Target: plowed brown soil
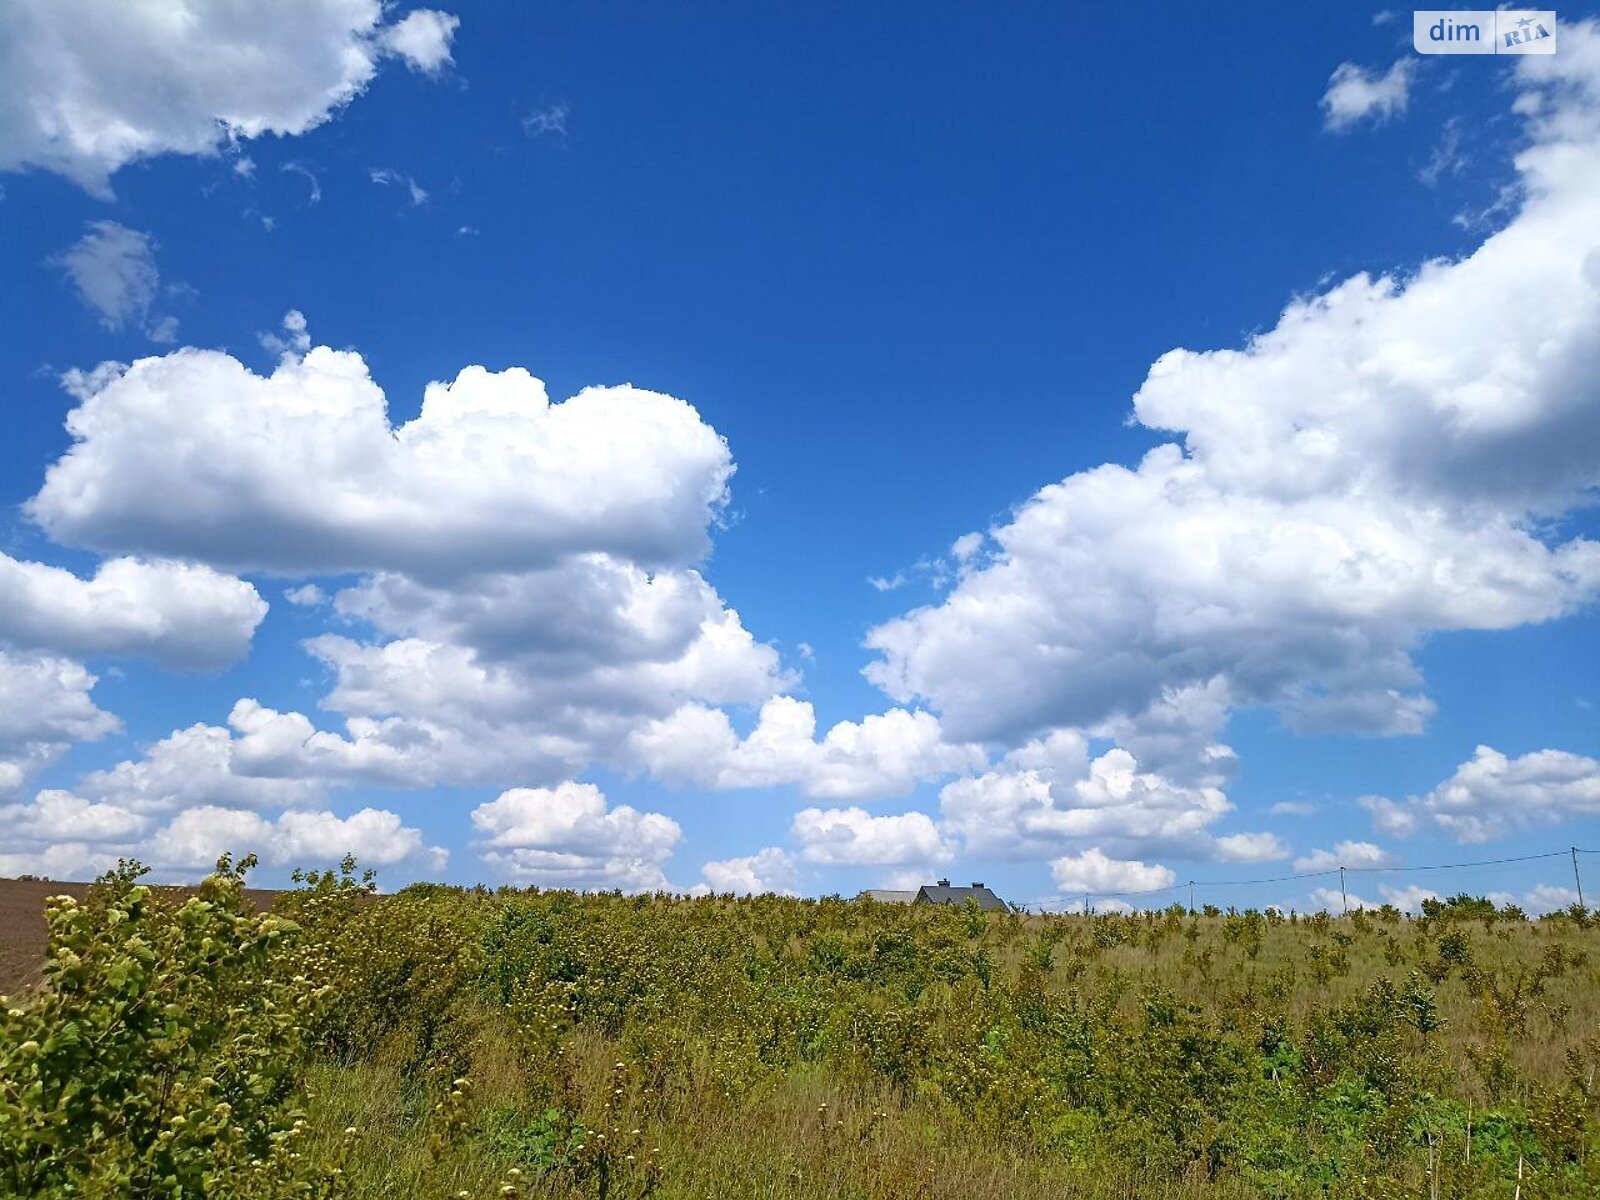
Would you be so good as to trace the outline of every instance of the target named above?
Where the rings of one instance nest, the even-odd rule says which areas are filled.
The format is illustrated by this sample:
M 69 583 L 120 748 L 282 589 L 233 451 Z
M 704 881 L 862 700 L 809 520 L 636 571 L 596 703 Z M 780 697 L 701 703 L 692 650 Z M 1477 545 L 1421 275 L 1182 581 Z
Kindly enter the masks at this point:
M 80 899 L 87 893 L 88 883 L 0 879 L 0 994 L 16 993 L 39 982 L 46 944 L 45 902 L 48 897 L 64 893 Z M 247 889 L 246 897 L 257 910 L 270 907 L 276 894 L 271 890 Z M 163 887 L 164 892 L 183 894 L 193 889 Z

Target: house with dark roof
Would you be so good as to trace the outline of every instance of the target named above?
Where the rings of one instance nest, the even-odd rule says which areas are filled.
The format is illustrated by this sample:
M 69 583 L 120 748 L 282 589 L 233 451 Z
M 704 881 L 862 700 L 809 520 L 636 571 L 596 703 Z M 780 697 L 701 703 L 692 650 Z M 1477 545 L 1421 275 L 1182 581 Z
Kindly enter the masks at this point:
M 936 884 L 922 886 L 918 889 L 912 904 L 931 904 L 962 905 L 969 899 L 975 901 L 983 911 L 1009 911 L 1009 905 L 981 882 L 974 882 L 968 886 L 952 886 L 950 879 L 939 879 Z

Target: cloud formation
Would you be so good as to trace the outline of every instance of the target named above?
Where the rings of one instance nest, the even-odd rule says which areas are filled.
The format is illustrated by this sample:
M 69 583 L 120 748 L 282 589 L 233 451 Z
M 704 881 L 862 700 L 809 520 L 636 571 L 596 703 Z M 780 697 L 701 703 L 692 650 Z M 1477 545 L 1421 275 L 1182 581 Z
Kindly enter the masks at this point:
M 579 889 L 616 888 L 626 891 L 670 890 L 663 868 L 682 836 L 678 823 L 659 813 L 642 813 L 626 805 L 610 806 L 601 790 L 592 784 L 565 782 L 553 788 L 515 788 L 472 810 L 472 823 L 480 835 L 483 860 L 512 879 L 541 886 Z
M 102 327 L 117 333 L 130 325 L 143 331 L 152 341 L 171 342 L 176 339 L 177 319 L 151 313 L 161 283 L 154 255 L 155 246 L 149 235 L 126 227 L 114 221 L 91 222 L 85 235 L 56 260 L 71 282 L 85 306 L 97 313 Z
M 344 720 L 342 731 L 318 730 L 307 716 L 242 701 L 228 719 L 237 739 L 235 774 L 333 784 L 555 784 L 599 761 L 621 759 L 629 735 L 690 705 L 759 704 L 792 682 L 772 648 L 757 642 L 694 565 L 707 551 L 734 464 L 725 442 L 682 400 L 630 387 L 592 388 L 557 406 L 527 371 L 466 368 L 451 383 L 428 386 L 419 416 L 396 429 L 360 356 L 310 345 L 304 317 L 292 310 L 270 344 L 282 355 L 271 376 L 257 376 L 227 354 L 186 349 L 124 367 L 111 364 L 69 381 L 80 401 L 67 420 L 75 443 L 51 469 L 27 511 L 57 540 L 130 549 L 161 546 L 174 557 L 290 576 L 356 573 L 357 580 L 331 597 L 342 628 L 304 643 L 335 681 L 322 706 Z M 289 592 L 299 604 L 327 596 L 302 585 Z
M 436 10 L 416 9 L 381 31 L 379 41 L 386 49 L 402 58 L 411 69 L 427 74 L 436 74 L 452 62 L 451 48 L 454 35 L 460 23 L 456 16 Z
M 379 0 L 276 0 L 272 4 L 240 5 L 224 0 L 183 0 L 178 6 L 140 3 L 101 4 L 94 0 L 13 0 L 0 10 L 0 170 L 36 168 L 60 173 L 97 195 L 110 197 L 110 176 L 128 162 L 162 153 L 211 154 L 226 145 L 268 134 L 292 137 L 317 127 L 367 88 L 384 56 L 397 55 L 413 68 L 434 74 L 448 62 L 457 18 L 430 10 L 416 10 L 389 25 Z
M 29 873 L 74 880 L 101 873 L 121 858 L 136 858 L 153 869 L 158 878 L 190 878 L 209 869 L 224 852 L 240 856 L 254 852 L 264 863 L 279 866 L 318 866 L 336 862 L 349 852 L 370 867 L 391 867 L 402 863 L 422 872 L 442 870 L 447 854 L 442 848 L 427 846 L 417 828 L 407 827 L 396 813 L 366 807 L 345 818 L 328 811 L 294 809 L 270 819 L 255 811 L 204 804 L 184 809 L 162 824 L 145 814 L 105 801 L 91 801 L 65 791 L 46 790 L 27 803 L 0 806 L 0 818 L 12 832 L 7 851 L 0 854 L 0 876 Z
M 268 607 L 250 583 L 200 565 L 122 557 L 102 562 L 88 580 L 60 568 L 0 555 L 0 645 L 48 651 L 80 657 L 93 655 L 140 656 L 181 669 L 206 670 L 225 666 L 243 657 Z
M 97 679 L 79 662 L 53 655 L 10 651 L 0 647 L 0 796 L 18 791 L 34 773 L 58 759 L 73 743 L 97 740 L 122 728 L 116 717 L 98 708 L 89 695 Z
M 1158 359 L 1134 399 L 1134 420 L 1177 436 L 1131 468 L 1108 464 L 1045 487 L 988 534 L 998 549 L 935 602 L 872 629 L 869 677 L 900 704 L 924 703 L 939 715 L 949 738 L 1018 741 L 1052 729 L 1140 725 L 1171 697 L 1201 689 L 1223 699 L 1222 708 L 1271 707 L 1295 730 L 1402 734 L 1423 729 L 1433 709 L 1411 651 L 1435 631 L 1506 629 L 1575 614 L 1600 596 L 1600 545 L 1559 520 L 1593 503 L 1600 470 L 1600 77 L 1590 62 L 1598 38 L 1581 26 L 1558 55 L 1518 68 L 1530 145 L 1516 158 L 1522 202 L 1506 226 L 1460 261 L 1432 260 L 1406 275 L 1353 277 L 1287 306 L 1276 325 L 1237 350 L 1171 351 Z
M 1076 731 L 1060 730 L 1022 745 L 982 775 L 962 777 L 945 785 L 940 792 L 941 829 L 959 839 L 966 853 L 1012 859 L 1046 858 L 1072 848 L 1109 847 L 1116 853 L 1164 853 L 1230 862 L 1259 861 L 1282 856 L 1281 843 L 1269 834 L 1249 834 L 1218 838 L 1211 829 L 1234 808 L 1218 786 L 1185 786 L 1146 770 L 1125 748 L 1115 747 L 1091 758 L 1087 739 Z
M 684 401 L 626 386 L 588 389 L 562 404 L 551 405 L 543 384 L 519 367 L 496 373 L 469 366 L 452 382 L 429 385 L 417 419 L 391 427 L 384 397 L 358 354 L 315 346 L 302 357 L 286 355 L 269 377 L 258 376 L 226 353 L 188 348 L 93 376 L 67 423 L 75 443 L 53 466 L 27 511 L 58 542 L 293 574 L 393 569 L 436 582 L 472 572 L 547 567 L 574 553 L 604 552 L 654 568 L 688 564 L 708 550 L 707 526 L 724 502 L 733 462 L 724 441 Z
M 1294 860 L 1293 866 L 1295 871 L 1301 873 L 1326 872 L 1336 870 L 1341 866 L 1353 868 L 1382 868 L 1396 865 L 1396 860 L 1391 854 L 1374 843 L 1346 840 L 1337 843 L 1330 849 L 1318 849 Z
M 1488 746 L 1479 745 L 1471 759 L 1459 765 L 1451 776 L 1426 793 L 1398 803 L 1383 797 L 1364 797 L 1360 803 L 1371 812 L 1377 829 L 1395 836 L 1409 836 L 1426 824 L 1442 829 L 1460 843 L 1482 843 L 1505 836 L 1516 828 L 1600 817 L 1600 760 L 1550 748 L 1512 758 Z
M 796 787 L 808 796 L 835 799 L 875 798 L 905 794 L 920 782 L 981 766 L 986 758 L 979 747 L 946 744 L 937 719 L 929 713 L 894 709 L 853 722 L 839 721 L 818 741 L 813 705 L 789 696 L 774 696 L 762 704 L 755 729 L 741 740 L 725 712 L 698 704 L 688 705 L 635 731 L 629 739 L 625 758 L 659 778 L 719 789 Z
M 1097 848 L 1092 847 L 1079 854 L 1057 858 L 1051 862 L 1052 877 L 1058 890 L 1067 893 L 1148 892 L 1173 886 L 1177 876 L 1168 868 L 1135 860 L 1119 860 L 1110 858 Z
M 859 807 L 825 810 L 812 807 L 797 812 L 791 824 L 791 836 L 799 847 L 801 856 L 807 862 L 830 865 L 920 865 L 946 861 L 952 857 L 953 847 L 944 839 L 934 821 L 925 814 L 916 811 L 898 815 L 874 816 Z
M 1332 74 L 1322 100 L 1326 128 L 1335 132 L 1344 132 L 1365 120 L 1380 123 L 1405 112 L 1419 60 L 1414 57 L 1403 57 L 1381 74 L 1348 62 L 1340 64 Z
M 796 895 L 799 884 L 798 871 L 790 855 L 782 848 L 768 847 L 752 855 L 704 863 L 702 870 L 703 883 L 690 890 L 698 894 L 721 894 L 756 895 L 761 894 Z
M 237 769 L 237 748 L 229 729 L 199 723 L 176 731 L 146 748 L 141 758 L 122 760 L 112 767 L 86 773 L 77 784 L 77 791 L 88 797 L 143 814 L 171 812 L 203 805 L 256 809 L 303 807 L 319 802 L 325 793 L 321 780 L 250 774 Z

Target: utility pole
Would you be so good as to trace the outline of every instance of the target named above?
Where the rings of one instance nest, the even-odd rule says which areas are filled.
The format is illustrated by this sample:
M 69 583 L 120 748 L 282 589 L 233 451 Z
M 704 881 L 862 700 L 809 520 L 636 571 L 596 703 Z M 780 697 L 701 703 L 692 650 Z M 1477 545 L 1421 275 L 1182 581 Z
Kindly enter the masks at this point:
M 1084 897 L 1083 906 L 1083 912 L 1085 917 L 1090 916 L 1090 897 L 1087 892 Z
M 1575 883 L 1578 897 L 1578 904 L 1580 908 L 1584 906 L 1584 901 L 1578 862 L 1578 850 L 1574 845 L 1571 849 Z
M 1189 909 L 1191 917 L 1195 912 L 1194 891 L 1195 881 L 1189 880 Z
M 1343 915 L 1348 915 L 1348 899 L 1346 887 L 1346 869 L 1342 864 L 1339 868 L 1341 895 Z

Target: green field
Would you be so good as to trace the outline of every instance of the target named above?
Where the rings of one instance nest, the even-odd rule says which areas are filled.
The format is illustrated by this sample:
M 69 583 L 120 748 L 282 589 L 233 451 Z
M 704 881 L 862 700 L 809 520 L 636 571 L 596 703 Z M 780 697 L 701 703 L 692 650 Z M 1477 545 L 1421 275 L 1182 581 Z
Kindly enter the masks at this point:
M 230 869 L 187 900 L 151 892 L 126 873 L 79 901 L 55 902 L 44 987 L 9 1000 L 0 1045 L 0 1189 L 24 1196 L 799 1198 L 1256 1197 L 1575 1197 L 1600 1195 L 1595 1073 L 1600 1061 L 1600 932 L 1581 910 L 1534 921 L 1462 898 L 1410 919 L 1391 910 L 1340 917 L 1219 912 L 1043 917 L 829 900 L 639 897 L 416 887 L 371 900 L 351 874 L 320 876 L 261 916 L 251 912 Z

